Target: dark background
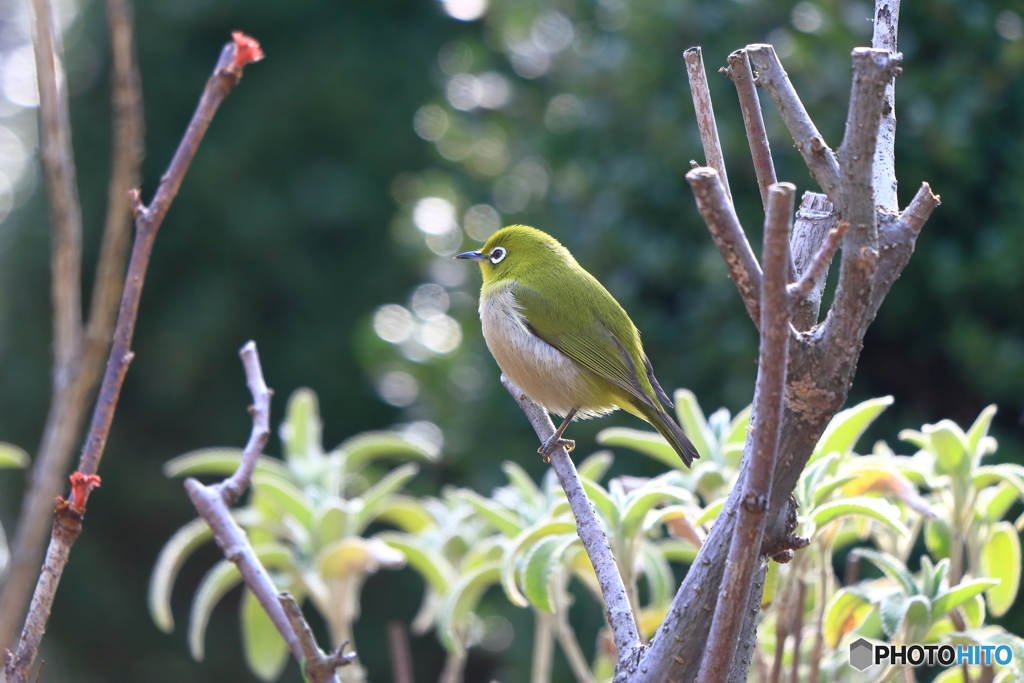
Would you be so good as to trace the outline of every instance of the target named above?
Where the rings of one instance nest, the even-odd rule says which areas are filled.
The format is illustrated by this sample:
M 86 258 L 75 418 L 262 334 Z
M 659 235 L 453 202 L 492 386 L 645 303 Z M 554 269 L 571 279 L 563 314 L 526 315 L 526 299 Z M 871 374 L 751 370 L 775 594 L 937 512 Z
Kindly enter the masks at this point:
M 45 679 L 87 681 L 255 680 L 241 661 L 234 592 L 212 617 L 204 664 L 189 659 L 184 633 L 191 592 L 218 554 L 208 547 L 185 566 L 174 595 L 177 630 L 169 637 L 158 631 L 146 614 L 145 593 L 155 555 L 174 531 L 195 515 L 179 482 L 162 477 L 161 463 L 195 447 L 243 444 L 250 426 L 238 348 L 249 339 L 257 340 L 267 381 L 277 391 L 273 424 L 278 425 L 285 397 L 301 385 L 319 392 L 327 448 L 356 432 L 429 419 L 445 431 L 445 459 L 413 480 L 413 492 L 436 495 L 443 483 L 471 486 L 484 494 L 503 481 L 498 463 L 515 458 L 537 476 L 542 471 L 530 428 L 497 382 L 498 373 L 480 339 L 474 304 L 479 277 L 471 265 L 461 283 L 448 258 L 432 254 L 409 218 L 419 196 L 447 196 L 462 211 L 476 203 L 497 203 L 495 186 L 527 177 L 523 159 L 545 170 L 547 187 L 501 221 L 530 223 L 555 235 L 620 299 L 640 329 L 663 386 L 694 389 L 707 413 L 722 405 L 735 412 L 749 403 L 756 367 L 756 335 L 695 210 L 683 174 L 701 154 L 681 55 L 686 46 L 703 45 L 738 210 L 759 252 L 761 208 L 731 83 L 714 73 L 730 51 L 752 42 L 773 41 L 818 126 L 833 148 L 840 143 L 849 85 L 849 51 L 870 41 L 869 4 L 825 0 L 815 5 L 724 0 L 493 1 L 485 20 L 456 22 L 436 0 L 323 1 L 153 0 L 137 3 L 137 31 L 147 126 L 143 195 L 150 196 L 184 129 L 221 46 L 233 29 L 258 37 L 266 52 L 219 111 L 159 235 L 142 302 L 131 366 L 86 526 L 59 591 L 47 637 Z M 1024 396 L 1024 285 L 1022 281 L 1024 174 L 1024 42 L 1016 3 L 973 0 L 903 1 L 900 42 L 905 72 L 897 84 L 897 169 L 902 203 L 926 180 L 944 201 L 924 230 L 915 255 L 868 334 L 851 401 L 892 393 L 896 400 L 860 446 L 882 437 L 904 452 L 896 433 L 947 417 L 967 426 L 985 405 L 997 403 L 998 459 L 1021 461 L 1020 413 Z M 35 451 L 46 412 L 49 383 L 48 223 L 43 193 L 38 190 L 0 226 L 0 439 Z M 104 4 L 88 0 L 68 38 L 75 148 L 87 233 L 86 284 L 91 277 L 105 201 L 111 139 Z M 373 312 L 384 303 L 407 304 L 416 285 L 445 284 L 464 337 L 457 351 L 412 361 L 373 333 Z M 355 638 L 372 680 L 389 679 L 384 623 L 413 617 L 421 595 L 421 579 L 408 570 L 370 578 Z M 518 76 L 504 50 L 553 8 L 573 22 L 575 39 L 537 79 Z M 414 113 L 430 102 L 447 111 L 450 140 L 502 140 L 508 162 L 496 175 L 442 153 L 413 130 Z M 456 111 L 447 101 L 443 55 L 471 55 L 469 71 L 504 74 L 513 96 L 500 110 Z M 504 606 L 496 593 L 492 604 L 512 621 L 518 637 L 504 654 L 473 651 L 467 681 L 528 679 L 529 613 Z M 781 179 L 816 190 L 770 106 L 766 117 Z M 400 409 L 380 400 L 376 383 L 397 369 L 419 382 L 418 400 Z M 418 681 L 435 681 L 443 657 L 432 633 L 413 642 Z M 0 475 L 0 515 L 11 536 L 24 477 L 9 470 Z M 580 453 L 593 451 L 595 431 L 611 424 L 639 425 L 627 415 L 573 426 Z M 544 123 L 550 100 L 570 93 L 583 104 L 571 123 Z M 584 597 L 574 610 L 585 648 L 592 642 L 598 609 Z M 621 454 L 612 473 L 653 474 L 656 465 Z M 297 666 L 290 664 L 284 680 L 299 680 Z M 1007 627 L 1024 632 L 1011 611 Z

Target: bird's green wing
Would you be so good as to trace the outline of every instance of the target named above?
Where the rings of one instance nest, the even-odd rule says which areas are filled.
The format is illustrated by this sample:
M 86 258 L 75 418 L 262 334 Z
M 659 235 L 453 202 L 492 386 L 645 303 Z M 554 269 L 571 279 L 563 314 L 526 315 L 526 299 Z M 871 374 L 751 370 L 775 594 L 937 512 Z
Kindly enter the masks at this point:
M 582 301 L 575 300 L 569 310 L 558 310 L 549 299 L 536 290 L 517 281 L 512 288 L 512 293 L 530 331 L 583 367 L 615 384 L 645 404 L 654 407 L 656 403 L 652 393 L 653 387 L 645 388 L 641 383 L 640 372 L 653 378 L 653 373 L 648 372 L 649 362 L 641 349 L 637 349 L 645 367 L 639 372 L 635 361 L 626 344 L 639 346 L 638 341 L 621 339 L 611 329 L 629 322 L 624 311 L 612 300 L 624 320 L 604 320 Z M 602 290 L 599 294 L 611 298 L 610 294 Z

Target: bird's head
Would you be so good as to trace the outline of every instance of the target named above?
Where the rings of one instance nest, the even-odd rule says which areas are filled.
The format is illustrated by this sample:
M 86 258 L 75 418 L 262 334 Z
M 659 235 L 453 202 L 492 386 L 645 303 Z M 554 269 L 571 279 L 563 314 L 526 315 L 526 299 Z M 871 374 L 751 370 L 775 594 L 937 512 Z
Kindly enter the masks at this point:
M 572 262 L 573 258 L 565 248 L 554 238 L 546 233 L 531 227 L 520 225 L 514 225 L 500 229 L 491 236 L 479 251 L 472 251 L 459 254 L 453 258 L 477 261 L 480 265 L 485 283 L 507 279 L 522 279 L 522 273 L 568 261 Z

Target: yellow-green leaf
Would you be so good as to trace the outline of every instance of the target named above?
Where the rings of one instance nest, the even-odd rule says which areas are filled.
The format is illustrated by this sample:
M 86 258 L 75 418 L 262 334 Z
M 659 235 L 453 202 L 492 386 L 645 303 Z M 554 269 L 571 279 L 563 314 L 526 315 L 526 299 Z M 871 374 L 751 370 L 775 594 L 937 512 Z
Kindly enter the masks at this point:
M 1021 549 L 1020 542 L 1016 529 L 1008 522 L 999 522 L 991 527 L 988 540 L 982 547 L 980 555 L 982 572 L 984 576 L 1000 580 L 999 585 L 993 587 L 986 592 L 988 610 L 995 618 L 1004 615 L 1012 605 L 1018 592 L 1021 570 Z
M 286 643 L 264 609 L 251 591 L 247 587 L 243 593 L 240 608 L 240 617 L 244 655 L 249 669 L 260 679 L 267 682 L 274 681 L 279 677 L 288 661 L 290 653 Z M 296 600 L 300 605 L 303 597 L 297 594 Z
M 7 468 L 24 468 L 29 464 L 30 460 L 28 453 L 23 449 L 13 444 L 5 442 L 0 442 L 0 469 Z
M 187 558 L 200 546 L 212 538 L 212 532 L 203 518 L 196 518 L 178 530 L 168 541 L 161 550 L 153 569 L 150 581 L 148 595 L 148 604 L 151 617 L 158 627 L 167 634 L 173 631 L 174 623 L 171 609 L 170 598 L 174 583 L 181 568 Z
M 826 605 L 824 619 L 824 639 L 830 648 L 835 649 L 846 634 L 859 628 L 874 607 L 870 601 L 857 592 L 843 588 L 836 592 Z
M 836 414 L 828 424 L 811 455 L 809 463 L 813 463 L 817 459 L 831 452 L 838 452 L 845 455 L 854 449 L 859 438 L 882 411 L 892 404 L 894 399 L 891 395 L 877 398 L 870 399 Z

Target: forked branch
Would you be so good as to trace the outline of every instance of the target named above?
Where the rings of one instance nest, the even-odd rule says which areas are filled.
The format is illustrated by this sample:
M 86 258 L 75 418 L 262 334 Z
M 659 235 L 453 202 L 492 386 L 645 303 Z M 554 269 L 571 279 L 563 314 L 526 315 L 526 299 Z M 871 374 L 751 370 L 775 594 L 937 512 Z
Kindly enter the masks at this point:
M 705 68 L 700 47 L 692 47 L 683 52 L 697 121 L 707 165 L 718 172 L 726 196 L 732 203 L 732 197 L 728 182 L 722 150 L 708 85 Z

